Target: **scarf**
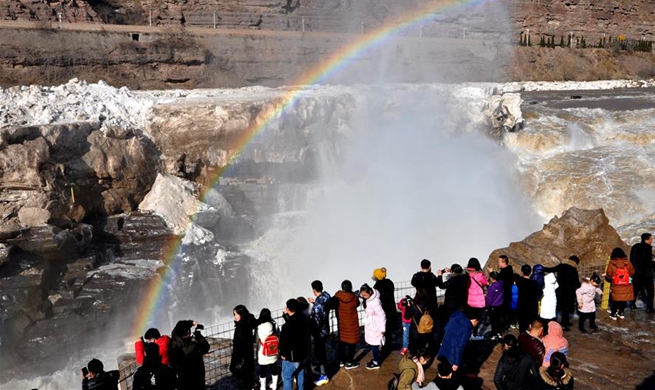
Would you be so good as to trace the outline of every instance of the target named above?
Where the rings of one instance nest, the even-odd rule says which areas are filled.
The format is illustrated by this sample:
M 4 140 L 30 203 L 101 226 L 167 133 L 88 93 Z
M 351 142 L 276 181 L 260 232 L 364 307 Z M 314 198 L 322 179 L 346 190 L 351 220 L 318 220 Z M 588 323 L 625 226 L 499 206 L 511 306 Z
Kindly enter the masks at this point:
M 418 359 L 419 358 L 414 358 L 413 360 L 417 366 L 417 377 L 416 381 L 421 385 L 423 384 L 425 377 L 423 366 L 420 363 Z

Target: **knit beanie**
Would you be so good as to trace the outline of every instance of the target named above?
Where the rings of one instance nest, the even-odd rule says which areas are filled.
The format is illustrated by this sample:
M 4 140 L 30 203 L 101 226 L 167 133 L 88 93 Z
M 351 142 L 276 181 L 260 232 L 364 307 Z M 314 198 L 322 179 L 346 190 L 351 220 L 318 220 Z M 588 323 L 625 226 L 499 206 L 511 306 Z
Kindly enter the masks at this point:
M 376 280 L 382 280 L 387 277 L 386 276 L 387 271 L 385 267 L 380 268 L 376 269 L 373 272 L 373 279 Z

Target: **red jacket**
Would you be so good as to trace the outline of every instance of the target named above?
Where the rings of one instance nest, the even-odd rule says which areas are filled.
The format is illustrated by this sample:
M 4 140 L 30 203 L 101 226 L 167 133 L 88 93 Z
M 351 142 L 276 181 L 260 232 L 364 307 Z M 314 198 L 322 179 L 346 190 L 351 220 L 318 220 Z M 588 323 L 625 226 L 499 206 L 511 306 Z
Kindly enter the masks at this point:
M 171 340 L 169 336 L 163 335 L 158 339 L 154 342 L 159 346 L 159 352 L 162 359 L 162 364 L 166 365 L 170 365 L 169 358 L 169 345 Z M 135 342 L 135 346 L 136 360 L 138 365 L 142 365 L 144 357 L 144 342 L 140 339 Z

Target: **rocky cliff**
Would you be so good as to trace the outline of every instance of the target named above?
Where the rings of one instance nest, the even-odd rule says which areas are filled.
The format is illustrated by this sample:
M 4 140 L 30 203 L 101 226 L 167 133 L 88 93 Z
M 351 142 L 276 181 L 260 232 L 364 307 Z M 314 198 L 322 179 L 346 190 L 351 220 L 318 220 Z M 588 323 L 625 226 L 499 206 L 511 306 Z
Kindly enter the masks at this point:
M 580 265 L 588 268 L 592 266 L 602 269 L 612 250 L 616 247 L 620 247 L 628 252 L 629 247 L 624 243 L 614 228 L 610 224 L 602 209 L 594 210 L 584 210 L 576 208 L 571 208 L 563 213 L 561 217 L 556 216 L 549 221 L 542 230 L 534 233 L 519 242 L 513 242 L 508 247 L 495 250 L 490 254 L 486 265 L 497 269 L 497 260 L 499 256 L 504 254 L 510 258 L 515 271 L 518 273 L 521 265 L 526 264 L 530 265 L 541 264 L 545 266 L 554 266 L 573 255 L 579 256 Z
M 266 3 L 254 0 L 235 0 L 216 2 L 204 0 L 179 1 L 163 0 L 148 2 L 129 0 L 54 2 L 37 2 L 21 0 L 0 0 L 0 18 L 7 20 L 23 20 L 37 22 L 57 21 L 57 14 L 61 11 L 63 20 L 68 23 L 85 22 L 146 25 L 179 25 L 226 28 L 300 31 L 305 26 L 305 30 L 346 33 L 375 28 L 414 8 L 429 7 L 433 0 L 392 1 L 368 0 L 283 0 Z M 530 32 L 534 37 L 544 34 L 558 37 L 567 35 L 586 36 L 588 43 L 605 35 L 652 39 L 655 33 L 653 17 L 655 5 L 647 0 L 613 1 L 565 0 L 530 1 L 526 0 L 504 0 L 499 2 L 487 2 L 461 10 L 453 7 L 424 22 L 423 34 L 437 36 L 460 36 L 467 25 L 472 36 L 510 33 L 517 34 Z M 506 22 L 502 25 L 495 23 L 480 23 L 483 18 L 500 20 L 501 14 Z

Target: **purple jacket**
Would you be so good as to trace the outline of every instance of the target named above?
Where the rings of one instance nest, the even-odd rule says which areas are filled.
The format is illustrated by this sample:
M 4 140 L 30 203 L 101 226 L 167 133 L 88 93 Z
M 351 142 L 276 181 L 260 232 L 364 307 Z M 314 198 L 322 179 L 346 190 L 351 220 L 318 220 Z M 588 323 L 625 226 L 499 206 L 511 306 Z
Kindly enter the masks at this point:
M 503 305 L 504 291 L 503 281 L 496 281 L 490 285 L 487 292 L 486 302 L 488 307 L 498 307 Z

